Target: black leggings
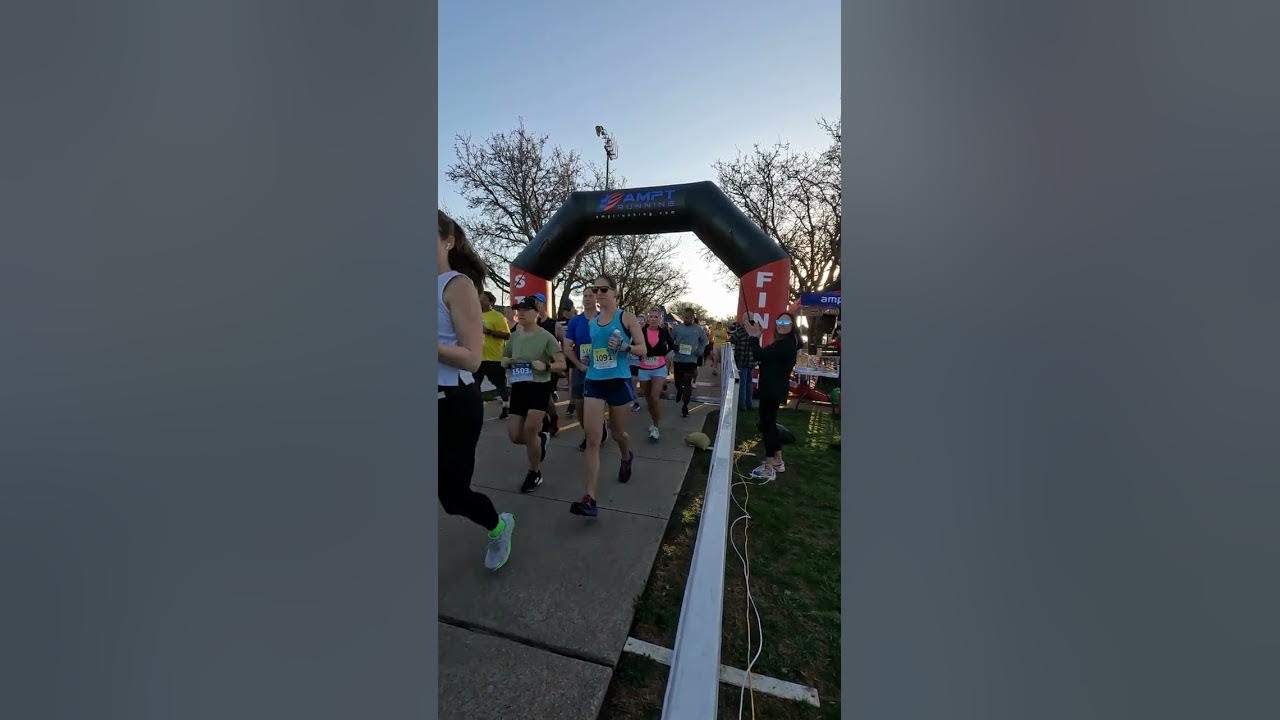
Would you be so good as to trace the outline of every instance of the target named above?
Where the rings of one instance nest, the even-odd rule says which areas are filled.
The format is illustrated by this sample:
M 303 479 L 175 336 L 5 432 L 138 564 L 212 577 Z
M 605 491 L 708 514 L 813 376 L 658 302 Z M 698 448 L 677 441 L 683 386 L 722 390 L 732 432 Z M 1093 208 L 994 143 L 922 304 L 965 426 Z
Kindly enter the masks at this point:
M 683 400 L 686 405 L 691 401 L 692 395 L 692 388 L 697 372 L 698 363 L 683 363 L 677 362 L 674 367 L 675 377 L 675 383 L 677 388 L 676 399 L 678 401 Z
M 437 388 L 446 396 L 438 400 L 439 421 L 438 474 L 438 497 L 443 508 L 449 515 L 461 515 L 490 531 L 497 527 L 499 519 L 493 504 L 486 495 L 473 491 L 470 486 L 475 466 L 475 454 L 483 423 L 483 406 L 478 381 L 469 385 Z
M 479 370 L 479 375 L 486 379 L 496 387 L 504 403 L 508 402 L 510 398 L 510 393 L 506 379 L 506 371 L 499 361 L 486 361 L 481 363 Z
M 782 444 L 777 428 L 778 412 L 784 398 L 772 393 L 761 392 L 758 398 L 759 404 L 759 429 L 764 440 L 766 457 L 772 457 L 781 450 Z

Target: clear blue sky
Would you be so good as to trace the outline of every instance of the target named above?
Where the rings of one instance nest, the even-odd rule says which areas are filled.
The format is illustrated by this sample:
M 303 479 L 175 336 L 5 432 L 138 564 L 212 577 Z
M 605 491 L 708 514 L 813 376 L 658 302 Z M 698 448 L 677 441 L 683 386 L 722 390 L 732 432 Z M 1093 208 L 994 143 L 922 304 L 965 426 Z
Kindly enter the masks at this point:
M 828 144 L 816 120 L 840 117 L 839 0 L 804 0 L 792 3 L 718 0 L 659 3 L 565 0 L 532 3 L 443 0 L 440 5 L 439 147 L 441 203 L 465 216 L 465 204 L 443 172 L 454 157 L 453 142 L 458 133 L 480 138 L 514 128 L 522 116 L 529 130 L 550 135 L 550 143 L 579 151 L 587 161 L 603 164 L 603 149 L 593 130 L 599 123 L 617 139 L 620 157 L 610 167 L 632 186 L 714 180 L 713 161 L 728 160 L 757 143 L 789 142 L 801 149 L 818 149 Z M 714 279 L 714 272 L 697 258 L 702 244 L 691 234 L 679 235 L 692 289 L 687 297 L 720 315 L 736 310 L 736 295 Z

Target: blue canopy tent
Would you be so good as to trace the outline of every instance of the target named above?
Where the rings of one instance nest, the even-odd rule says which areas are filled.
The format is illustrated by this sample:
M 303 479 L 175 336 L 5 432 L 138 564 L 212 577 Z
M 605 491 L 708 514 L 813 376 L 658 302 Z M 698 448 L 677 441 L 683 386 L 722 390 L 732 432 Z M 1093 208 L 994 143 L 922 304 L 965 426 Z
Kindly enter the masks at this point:
M 822 291 L 802 293 L 797 303 L 793 306 L 795 314 L 804 318 L 813 333 L 823 332 L 822 337 L 810 336 L 810 367 L 798 367 L 795 372 L 801 380 L 793 385 L 793 395 L 797 395 L 797 408 L 802 399 L 826 395 L 818 390 L 820 377 L 829 379 L 825 382 L 831 387 L 828 399 L 838 412 L 839 354 L 829 348 L 824 350 L 829 341 L 834 341 L 841 310 L 841 295 L 838 281 Z
M 839 315 L 841 307 L 841 295 L 839 289 L 817 292 L 803 293 L 800 299 L 799 313 L 808 316 L 831 315 Z

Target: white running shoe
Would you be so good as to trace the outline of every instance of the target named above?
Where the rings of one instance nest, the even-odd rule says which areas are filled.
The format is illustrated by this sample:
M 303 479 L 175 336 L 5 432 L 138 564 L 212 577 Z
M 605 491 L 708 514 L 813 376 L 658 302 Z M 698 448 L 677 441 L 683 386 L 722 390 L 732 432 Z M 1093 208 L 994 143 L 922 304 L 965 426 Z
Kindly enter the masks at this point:
M 659 442 L 660 436 L 659 429 L 655 426 L 650 426 L 649 431 L 649 438 L 651 442 Z
M 774 466 L 775 473 L 784 473 L 786 469 L 785 466 L 785 462 L 779 460 L 779 463 Z
M 514 515 L 510 513 L 501 513 L 500 518 L 505 524 L 503 531 L 497 538 L 492 537 L 488 538 L 485 557 L 485 567 L 490 570 L 497 570 L 504 566 L 509 558 L 512 546 L 512 539 L 515 523 Z

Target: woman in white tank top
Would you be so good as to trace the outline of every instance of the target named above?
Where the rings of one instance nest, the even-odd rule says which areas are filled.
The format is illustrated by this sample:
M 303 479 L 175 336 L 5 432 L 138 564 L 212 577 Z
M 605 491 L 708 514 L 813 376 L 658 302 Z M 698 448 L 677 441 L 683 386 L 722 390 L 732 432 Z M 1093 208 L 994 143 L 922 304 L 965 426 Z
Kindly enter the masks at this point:
M 453 234 L 449 236 L 441 235 L 438 253 L 438 385 L 448 387 L 469 385 L 474 382 L 474 372 L 478 370 L 482 354 L 483 339 L 481 313 L 476 282 L 483 280 L 483 275 L 467 265 L 472 265 L 463 239 L 459 244 L 460 230 L 453 224 Z M 451 256 L 461 260 L 460 264 L 480 277 L 471 277 L 452 267 Z
M 438 496 L 444 510 L 449 514 L 465 516 L 488 531 L 485 558 L 485 566 L 493 571 L 503 566 L 509 557 L 515 520 L 511 513 L 498 514 L 488 497 L 471 489 L 476 448 L 481 432 L 484 411 L 478 383 L 473 374 L 479 367 L 482 357 L 483 334 L 478 290 L 486 274 L 484 264 L 466 242 L 464 232 L 445 213 L 438 214 L 439 243 L 438 254 L 438 441 Z

